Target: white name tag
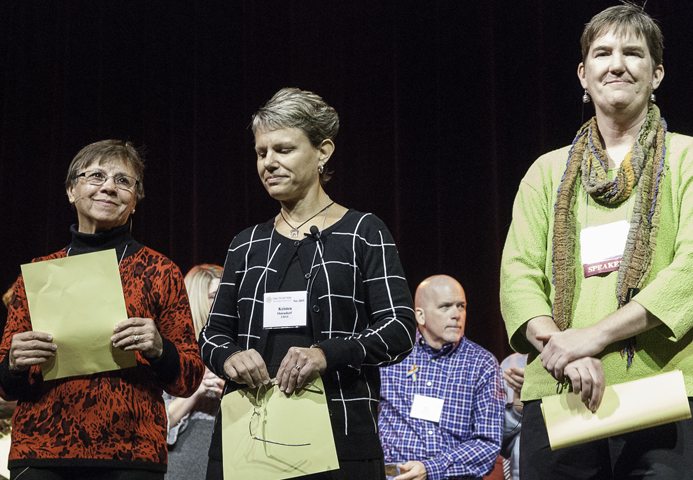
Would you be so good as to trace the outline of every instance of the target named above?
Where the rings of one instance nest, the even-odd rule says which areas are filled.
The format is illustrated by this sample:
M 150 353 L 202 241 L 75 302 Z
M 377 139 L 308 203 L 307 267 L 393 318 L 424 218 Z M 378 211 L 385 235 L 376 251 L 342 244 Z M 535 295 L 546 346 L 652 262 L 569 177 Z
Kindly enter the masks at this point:
M 437 423 L 439 422 L 444 404 L 444 400 L 420 395 L 414 395 L 414 399 L 409 417 L 417 418 Z
M 587 277 L 594 275 L 618 270 L 626 244 L 630 227 L 630 223 L 625 220 L 604 225 L 586 228 L 581 231 L 580 239 L 581 257 L 583 268 L 584 276 Z
M 264 293 L 263 328 L 284 328 L 305 327 L 307 324 L 307 291 L 292 291 L 288 292 L 284 292 Z

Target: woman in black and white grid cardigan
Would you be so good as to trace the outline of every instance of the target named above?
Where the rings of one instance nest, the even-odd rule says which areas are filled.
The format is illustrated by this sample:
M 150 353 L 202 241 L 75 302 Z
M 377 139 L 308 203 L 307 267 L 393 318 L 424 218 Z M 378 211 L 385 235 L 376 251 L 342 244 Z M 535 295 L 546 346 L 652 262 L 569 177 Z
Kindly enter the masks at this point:
M 347 209 L 331 201 L 322 186 L 330 178 L 325 166 L 335 148 L 333 141 L 339 127 L 338 114 L 317 95 L 296 89 L 282 89 L 252 117 L 258 173 L 269 194 L 281 204 L 280 212 L 269 221 L 247 229 L 234 238 L 229 249 L 219 290 L 207 324 L 199 338 L 203 360 L 215 374 L 230 380 L 226 390 L 265 383 L 275 376 L 280 388 L 288 394 L 301 385 L 316 370 L 322 375 L 341 469 L 310 476 L 322 479 L 385 478 L 377 427 L 378 402 L 380 386 L 379 367 L 401 362 L 413 348 L 416 326 L 412 299 L 391 234 L 377 217 Z M 263 329 L 263 302 L 265 292 L 307 291 L 307 327 L 273 330 Z M 207 479 L 223 479 L 220 423 L 218 418 L 213 437 Z

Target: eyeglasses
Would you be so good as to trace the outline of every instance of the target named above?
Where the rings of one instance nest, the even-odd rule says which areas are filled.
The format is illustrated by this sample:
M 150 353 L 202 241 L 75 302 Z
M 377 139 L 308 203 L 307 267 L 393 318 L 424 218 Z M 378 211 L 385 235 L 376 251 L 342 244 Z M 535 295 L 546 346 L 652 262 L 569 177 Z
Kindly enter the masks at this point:
M 111 176 L 99 171 L 88 171 L 77 175 L 77 178 L 83 177 L 88 184 L 96 186 L 102 186 L 109 178 L 113 178 L 115 186 L 120 189 L 131 191 L 139 182 L 135 177 L 122 174 L 118 174 Z
M 251 439 L 266 443 L 284 446 L 295 447 L 308 446 L 312 443 L 291 444 L 273 441 L 258 437 L 257 434 L 263 414 L 266 416 L 266 408 L 267 404 L 266 400 L 268 385 L 261 385 L 257 390 L 255 397 L 255 401 L 253 405 L 253 412 L 250 418 L 249 425 L 249 432 Z M 312 383 L 308 382 L 302 389 L 313 393 L 324 394 L 323 390 Z M 269 388 L 272 388 L 275 384 L 277 380 L 273 380 L 273 382 L 269 384 Z M 313 387 L 311 389 L 307 388 L 307 386 Z M 258 410 L 263 409 L 262 413 Z M 264 423 L 268 422 L 265 418 Z

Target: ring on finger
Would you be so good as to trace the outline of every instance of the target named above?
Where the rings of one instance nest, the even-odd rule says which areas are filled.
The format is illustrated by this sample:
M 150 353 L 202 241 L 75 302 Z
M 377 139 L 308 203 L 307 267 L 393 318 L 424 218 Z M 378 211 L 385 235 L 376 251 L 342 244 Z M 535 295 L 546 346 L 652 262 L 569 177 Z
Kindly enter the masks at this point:
M 133 338 L 134 338 L 134 343 L 136 344 L 138 343 L 140 339 L 140 335 L 139 334 L 135 334 Z
M 301 367 L 297 365 L 295 366 L 296 370 L 300 371 L 301 369 Z

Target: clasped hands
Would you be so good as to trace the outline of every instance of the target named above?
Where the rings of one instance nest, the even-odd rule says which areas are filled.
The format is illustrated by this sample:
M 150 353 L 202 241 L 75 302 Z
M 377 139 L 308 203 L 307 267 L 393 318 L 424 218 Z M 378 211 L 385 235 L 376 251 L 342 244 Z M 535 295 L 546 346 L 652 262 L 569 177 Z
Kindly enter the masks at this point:
M 114 333 L 110 340 L 114 347 L 127 351 L 141 351 L 144 356 L 149 359 L 159 358 L 163 352 L 163 342 L 153 320 L 148 318 L 133 317 L 114 326 Z M 56 355 L 57 346 L 53 341 L 53 336 L 45 332 L 26 331 L 13 335 L 9 353 L 9 369 L 15 371 L 25 371 L 34 365 L 40 365 Z
M 311 348 L 291 347 L 283 359 L 276 376 L 276 383 L 282 392 L 289 395 L 297 388 L 301 388 L 305 384 L 307 379 L 313 372 L 324 373 L 327 366 L 326 358 L 321 348 Z M 227 359 L 224 365 L 224 370 L 229 379 L 240 384 L 246 384 L 252 388 L 270 383 L 270 378 L 264 361 L 259 353 L 253 348 L 235 353 Z
M 542 366 L 555 378 L 561 383 L 567 377 L 570 381 L 576 394 L 581 394 L 582 400 L 592 412 L 596 412 L 601 402 L 605 387 L 605 377 L 601 361 L 595 357 L 604 347 L 601 343 L 601 339 L 589 328 L 584 329 L 569 329 L 559 332 L 536 335 L 536 339 L 544 343 L 541 355 Z

